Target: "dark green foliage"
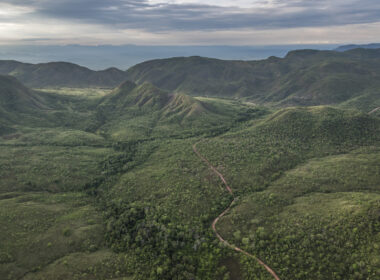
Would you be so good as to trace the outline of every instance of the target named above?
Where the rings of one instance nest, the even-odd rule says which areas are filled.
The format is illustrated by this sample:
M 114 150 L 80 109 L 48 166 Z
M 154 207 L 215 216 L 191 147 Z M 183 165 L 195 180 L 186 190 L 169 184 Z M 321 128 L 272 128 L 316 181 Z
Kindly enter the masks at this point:
M 357 147 L 375 144 L 379 142 L 380 133 L 379 120 L 357 111 L 347 111 L 326 107 L 313 107 L 309 108 L 298 108 L 284 109 L 277 112 L 251 127 L 244 130 L 228 134 L 218 140 L 213 139 L 208 142 L 203 142 L 199 147 L 208 157 L 216 162 L 216 166 L 226 166 L 228 171 L 226 178 L 234 181 L 236 186 L 240 186 L 246 189 L 262 189 L 272 181 L 282 175 L 283 171 L 293 168 L 308 159 L 347 152 Z M 232 151 L 227 153 L 221 151 Z
M 355 111 L 346 111 L 323 107 L 285 109 L 275 113 L 247 129 L 199 143 L 199 150 L 223 171 L 230 185 L 242 198 L 241 203 L 232 210 L 232 214 L 223 219 L 218 226 L 222 235 L 262 258 L 284 279 L 370 279 L 378 277 L 380 260 L 377 250 L 379 246 L 379 221 L 380 199 L 378 186 L 380 181 L 379 163 L 380 124 L 378 119 Z M 246 264 L 246 279 L 257 279 L 257 274 Z
M 280 213 L 269 218 L 267 222 L 263 221 L 259 227 L 253 227 L 250 231 L 248 244 L 241 245 L 270 262 L 282 279 L 375 279 L 379 274 L 379 261 L 378 250 L 379 242 L 378 235 L 380 231 L 379 222 L 379 194 L 370 199 L 370 195 L 355 193 L 336 193 L 334 194 L 315 194 L 298 198 L 294 204 L 283 209 Z M 277 204 L 273 201 L 272 208 Z
M 82 194 L 69 192 L 64 194 L 32 193 L 10 193 L 7 197 L 3 196 L 0 200 L 0 224 L 1 228 L 0 235 L 2 242 L 0 242 L 0 279 L 41 279 L 45 278 L 44 273 L 48 274 L 48 279 L 64 279 L 63 274 L 70 279 L 75 279 L 92 266 L 109 263 L 110 258 L 116 258 L 117 255 L 108 250 L 104 249 L 103 230 L 102 221 L 88 198 Z M 73 260 L 69 263 L 63 264 L 65 258 Z M 54 270 L 55 277 L 51 275 L 48 270 Z M 79 267 L 75 267 L 75 262 L 82 263 Z M 99 250 L 95 254 L 93 250 Z
M 196 278 L 203 279 L 214 279 L 219 272 L 217 268 L 217 264 L 222 255 L 223 250 L 219 247 L 208 225 L 204 226 L 192 226 L 173 223 L 168 216 L 162 216 L 158 215 L 157 209 L 152 209 L 135 204 L 129 205 L 121 202 L 116 204 L 108 204 L 106 214 L 107 226 L 106 239 L 110 246 L 117 251 L 134 253 L 136 262 L 134 267 L 136 275 L 145 279 L 192 279 Z M 149 263 L 153 267 L 147 270 L 146 266 L 142 265 Z

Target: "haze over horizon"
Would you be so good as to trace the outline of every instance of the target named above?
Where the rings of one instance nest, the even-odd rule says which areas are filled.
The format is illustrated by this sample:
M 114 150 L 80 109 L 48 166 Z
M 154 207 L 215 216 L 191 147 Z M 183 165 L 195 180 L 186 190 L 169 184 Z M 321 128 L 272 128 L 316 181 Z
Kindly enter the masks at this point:
M 2 0 L 0 4 L 0 59 L 13 59 L 33 63 L 63 60 L 83 65 L 95 69 L 101 69 L 113 66 L 125 69 L 137 63 L 150 59 L 177 56 L 188 56 L 197 55 L 225 59 L 240 59 L 249 60 L 262 59 L 272 55 L 283 56 L 290 50 L 307 47 L 319 49 L 332 49 L 339 45 L 354 43 L 358 44 L 377 42 L 380 34 L 380 3 L 373 0 L 360 1 L 356 0 L 313 1 L 305 0 L 266 0 L 208 1 L 207 4 L 199 0 L 112 0 L 108 1 L 92 0 L 75 1 L 71 0 L 54 1 L 50 0 L 35 1 L 25 0 Z
M 110 45 L 96 46 L 72 45 L 58 46 L 60 45 L 20 45 L 0 46 L 0 60 L 15 60 L 27 63 L 42 63 L 58 61 L 62 61 L 74 63 L 95 70 L 100 70 L 112 67 L 116 67 L 123 70 L 142 62 L 155 59 L 160 59 L 173 57 L 194 56 L 198 56 L 229 60 L 258 60 L 265 59 L 271 56 L 283 57 L 291 50 L 303 48 L 309 48 L 323 50 L 331 50 L 338 45 L 286 45 L 264 46 L 150 46 L 128 45 L 114 46 Z

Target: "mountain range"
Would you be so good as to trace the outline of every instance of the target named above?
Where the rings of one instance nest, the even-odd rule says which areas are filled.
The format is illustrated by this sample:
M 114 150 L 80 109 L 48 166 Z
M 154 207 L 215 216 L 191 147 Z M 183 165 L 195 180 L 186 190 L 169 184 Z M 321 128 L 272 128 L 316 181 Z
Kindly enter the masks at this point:
M 126 71 L 122 71 L 115 68 L 99 71 L 95 71 L 73 64 L 60 62 L 34 65 L 11 61 L 0 61 L 0 74 L 14 76 L 26 85 L 35 88 L 58 87 L 100 87 L 113 88 L 127 80 L 140 84 L 148 82 L 162 89 L 175 93 L 181 93 L 194 96 L 234 98 L 240 98 L 261 104 L 269 104 L 278 106 L 309 105 L 322 105 L 331 104 L 356 107 L 365 111 L 379 105 L 378 101 L 380 74 L 380 49 L 354 49 L 345 52 L 306 50 L 291 51 L 283 58 L 271 57 L 265 60 L 253 61 L 229 61 L 198 57 L 181 57 L 148 61 L 132 67 Z
M 138 83 L 148 81 L 161 88 L 177 92 L 181 92 L 196 96 L 216 96 L 230 98 L 243 98 L 261 104 L 271 104 L 279 106 L 299 105 L 348 104 L 367 110 L 374 102 L 378 105 L 380 69 L 380 50 L 371 50 L 357 49 L 341 53 L 332 51 L 301 50 L 289 52 L 285 58 L 271 57 L 265 60 L 257 61 L 226 61 L 197 57 L 171 59 L 150 61 L 134 66 L 127 71 L 129 79 Z

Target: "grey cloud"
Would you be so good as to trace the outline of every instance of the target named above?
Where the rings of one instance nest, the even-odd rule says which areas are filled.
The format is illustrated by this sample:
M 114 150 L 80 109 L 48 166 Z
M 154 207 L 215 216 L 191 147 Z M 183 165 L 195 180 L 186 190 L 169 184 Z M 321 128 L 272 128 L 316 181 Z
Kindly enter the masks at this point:
M 72 21 L 114 26 L 121 29 L 127 28 L 136 29 L 141 29 L 153 32 L 179 30 L 219 30 L 244 28 L 263 29 L 301 27 L 323 27 L 328 26 L 380 22 L 380 2 L 375 0 L 276 0 L 273 8 L 258 8 L 246 9 L 233 7 L 229 8 L 206 5 L 174 4 L 157 4 L 153 5 L 144 0 L 140 1 L 126 0 L 68 0 L 8 0 L 0 2 L 7 2 L 14 5 L 31 6 L 37 10 L 28 17 L 35 18 L 42 17 L 64 19 Z

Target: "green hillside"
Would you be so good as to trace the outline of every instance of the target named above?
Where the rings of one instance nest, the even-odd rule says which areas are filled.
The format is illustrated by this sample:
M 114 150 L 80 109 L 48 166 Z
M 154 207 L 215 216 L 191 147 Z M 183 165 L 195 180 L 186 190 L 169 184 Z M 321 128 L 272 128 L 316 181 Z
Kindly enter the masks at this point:
M 379 164 L 380 123 L 378 119 L 353 111 L 344 111 L 326 107 L 312 107 L 304 109 L 297 108 L 282 110 L 242 131 L 232 133 L 200 143 L 199 150 L 220 170 L 224 170 L 225 177 L 241 201 L 219 225 L 220 232 L 230 240 L 238 244 L 250 252 L 267 260 L 283 279 L 371 279 L 379 273 L 378 235 L 380 230 L 378 221 L 380 172 L 378 168 Z M 245 269 L 248 276 L 253 271 L 246 265 Z
M 35 110 L 45 110 L 50 108 L 44 103 L 43 98 L 38 95 L 38 94 L 27 88 L 17 80 L 10 76 L 0 76 L 0 109 L 4 114 L 7 112 L 20 112 L 18 113 L 27 112 L 31 112 Z
M 64 62 L 56 62 L 36 64 L 30 64 L 13 61 L 2 60 L 0 63 L 0 74 L 14 76 L 26 85 L 33 88 L 56 87 L 70 87 L 74 88 L 101 87 L 112 88 L 117 86 L 125 80 L 126 76 L 125 72 L 115 68 L 111 68 L 100 71 L 94 71 L 84 67 L 75 64 Z
M 13 78 L 6 77 L 1 82 L 2 107 L 13 119 L 1 119 L 7 125 L 0 136 L 1 162 L 0 206 L 3 213 L 0 218 L 1 227 L 8 229 L 3 232 L 0 250 L 0 278 L 17 279 L 21 278 L 30 279 L 75 277 L 79 279 L 100 279 L 151 273 L 147 268 L 142 253 L 117 246 L 118 240 L 113 237 L 115 233 L 107 230 L 106 223 L 112 221 L 108 217 L 121 202 L 127 211 L 141 191 L 148 191 L 155 184 L 158 196 L 162 189 L 171 192 L 170 197 L 162 197 L 163 211 L 168 214 L 181 194 L 180 190 L 173 192 L 168 188 L 168 184 L 179 186 L 186 182 L 192 189 L 183 201 L 183 214 L 188 216 L 194 209 L 203 215 L 189 222 L 197 227 L 198 234 L 212 240 L 213 236 L 203 224 L 218 208 L 213 209 L 210 216 L 208 208 L 211 202 L 218 207 L 219 201 L 213 201 L 215 193 L 211 190 L 199 194 L 199 185 L 194 185 L 192 180 L 197 180 L 199 174 L 195 171 L 190 177 L 177 173 L 181 159 L 189 153 L 191 167 L 199 169 L 197 158 L 191 152 L 192 136 L 219 134 L 227 130 L 233 125 L 242 125 L 246 120 L 262 115 L 265 111 L 236 101 L 209 99 L 197 99 L 184 95 L 167 93 L 147 83 L 140 86 L 130 83 L 125 83 L 108 95 L 100 98 L 49 93 L 28 90 Z M 132 170 L 146 174 L 151 168 L 156 169 L 137 191 L 124 202 L 113 198 L 115 192 L 132 174 Z M 199 275 L 212 275 L 218 260 L 213 254 L 219 255 L 216 243 L 212 252 L 202 248 L 203 261 L 212 256 L 214 262 L 204 264 L 206 271 L 200 270 Z M 153 203 L 155 199 L 153 193 L 144 200 L 136 201 L 138 212 L 145 203 Z M 157 185 L 157 175 L 174 171 L 172 178 L 164 179 Z M 155 270 L 166 257 L 162 256 L 151 269 Z M 173 229 L 183 226 L 179 223 L 169 225 Z M 179 220 L 180 216 L 168 216 L 168 219 Z M 194 194 L 199 197 L 199 202 L 193 203 Z M 193 261 L 199 258 L 198 253 L 194 252 Z M 194 246 L 187 242 L 184 248 Z M 153 162 L 147 162 L 150 157 L 155 158 Z M 22 236 L 17 242 L 15 235 Z M 176 147 L 173 154 L 170 147 Z M 223 198 L 223 190 L 218 192 Z M 171 235 L 174 241 L 178 237 Z M 138 168 L 144 165 L 145 170 Z M 14 219 L 20 222 L 13 224 Z M 202 237 L 199 242 L 204 243 Z M 37 256 L 35 250 L 40 252 Z
M 102 134 L 111 135 L 114 139 L 123 140 L 148 139 L 174 137 L 180 137 L 180 138 L 204 134 L 218 133 L 218 131 L 227 129 L 233 124 L 263 113 L 264 111 L 242 103 L 237 101 L 225 101 L 217 100 L 197 99 L 184 94 L 167 92 L 156 87 L 149 83 L 143 83 L 141 86 L 131 82 L 126 82 L 111 93 L 101 99 L 96 109 L 96 120 L 98 123 L 97 131 Z
M 0 81 L 0 166 L 0 225 L 1 229 L 0 260 L 0 279 L 81 279 L 90 271 L 99 267 L 97 275 L 101 278 L 115 277 L 118 270 L 123 271 L 121 256 L 113 252 L 105 245 L 104 238 L 103 220 L 92 199 L 83 193 L 84 186 L 93 180 L 102 170 L 102 165 L 107 157 L 117 156 L 119 152 L 114 151 L 103 137 L 85 131 L 86 123 L 84 119 L 89 117 L 89 110 L 92 101 L 39 92 L 28 89 L 14 78 L 1 76 Z
M 125 72 L 114 68 L 101 71 L 94 71 L 71 63 L 59 62 L 39 64 L 29 64 L 13 61 L 0 61 L 0 74 L 7 75 L 12 75 L 28 86 L 34 88 L 115 88 L 128 79 L 138 84 L 148 82 L 164 90 L 174 93 L 208 97 L 241 98 L 257 103 L 284 107 L 293 106 L 340 105 L 349 108 L 355 108 L 365 111 L 369 111 L 379 106 L 380 54 L 380 49 L 353 49 L 345 52 L 305 50 L 292 51 L 284 58 L 271 57 L 265 60 L 255 61 L 229 61 L 198 57 L 182 57 L 149 61 L 136 65 Z
M 45 120 L 41 120 L 37 115 L 41 112 L 51 109 L 47 103 L 46 105 L 45 99 L 36 92 L 27 88 L 14 78 L 9 76 L 0 76 L 0 117 L 1 115 L 0 123 L 2 127 L 1 131 L 6 132 L 6 128 L 13 124 L 26 122 L 30 123 L 34 120 L 40 122 L 45 122 Z
M 92 125 L 93 108 L 98 103 L 97 99 L 44 92 L 33 90 L 27 88 L 14 78 L 9 76 L 0 76 L 0 136 L 9 142 L 16 145 L 43 144 L 56 144 L 60 143 L 73 146 L 90 144 L 91 145 L 102 145 L 106 142 L 103 137 L 92 133 L 88 130 Z
M 259 61 L 227 61 L 198 57 L 176 58 L 148 61 L 130 68 L 127 72 L 130 80 L 140 83 L 147 81 L 161 88 L 176 92 L 189 94 L 195 96 L 214 96 L 234 98 L 238 97 L 260 103 L 272 104 L 281 106 L 302 105 L 300 106 L 343 104 L 365 110 L 371 109 L 375 106 L 371 102 L 379 104 L 380 51 L 359 49 L 345 52 L 302 50 L 290 52 L 284 59 L 273 57 Z

